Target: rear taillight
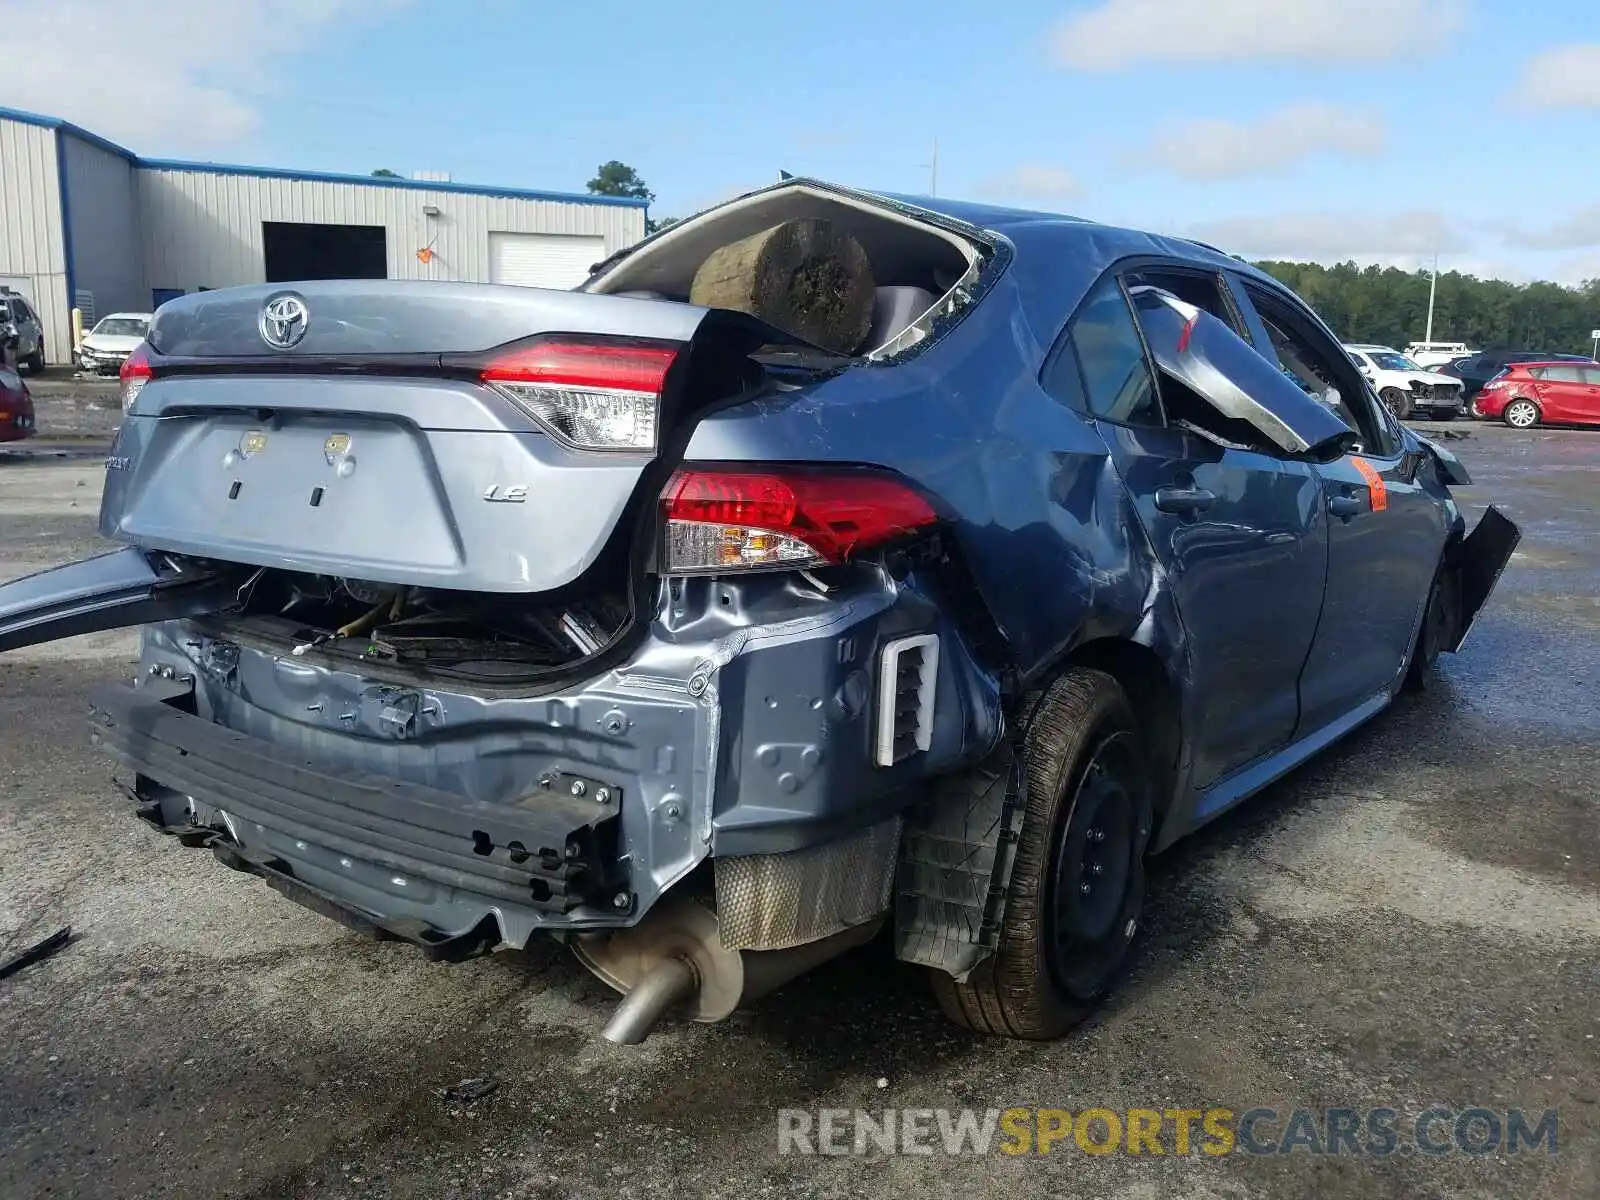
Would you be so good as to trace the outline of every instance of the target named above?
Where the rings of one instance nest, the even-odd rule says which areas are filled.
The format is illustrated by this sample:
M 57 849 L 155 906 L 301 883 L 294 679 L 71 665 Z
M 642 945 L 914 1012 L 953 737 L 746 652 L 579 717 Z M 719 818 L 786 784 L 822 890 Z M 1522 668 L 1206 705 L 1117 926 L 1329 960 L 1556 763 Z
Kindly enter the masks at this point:
M 124 361 L 119 372 L 121 386 L 120 399 L 122 412 L 127 413 L 145 384 L 155 375 L 149 359 L 147 343 L 140 343 Z
M 680 348 L 671 344 L 555 339 L 528 343 L 508 350 L 487 362 L 480 378 L 520 406 L 556 436 L 575 447 L 592 450 L 653 451 L 657 445 L 660 401 L 666 376 Z
M 899 478 L 866 471 L 748 471 L 686 468 L 674 474 L 662 496 L 665 531 L 665 569 L 673 574 L 806 568 L 841 563 L 863 552 L 934 525 L 938 518 L 928 502 Z

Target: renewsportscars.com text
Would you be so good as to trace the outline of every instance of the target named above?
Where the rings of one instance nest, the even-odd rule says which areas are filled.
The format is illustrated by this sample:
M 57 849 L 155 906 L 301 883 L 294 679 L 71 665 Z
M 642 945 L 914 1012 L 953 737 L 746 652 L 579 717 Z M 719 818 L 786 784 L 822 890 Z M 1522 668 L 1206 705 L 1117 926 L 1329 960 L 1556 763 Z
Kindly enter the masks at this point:
M 1558 1153 L 1558 1112 L 1434 1106 L 1409 1114 L 1388 1107 L 1281 1110 L 1264 1106 L 1243 1110 L 1215 1106 L 1203 1108 L 1087 1108 L 1015 1107 L 1004 1109 L 780 1109 L 777 1116 L 778 1153 L 841 1156 L 876 1154 L 955 1155 L 1082 1153 L 1093 1155 L 1352 1155 L 1357 1156 Z

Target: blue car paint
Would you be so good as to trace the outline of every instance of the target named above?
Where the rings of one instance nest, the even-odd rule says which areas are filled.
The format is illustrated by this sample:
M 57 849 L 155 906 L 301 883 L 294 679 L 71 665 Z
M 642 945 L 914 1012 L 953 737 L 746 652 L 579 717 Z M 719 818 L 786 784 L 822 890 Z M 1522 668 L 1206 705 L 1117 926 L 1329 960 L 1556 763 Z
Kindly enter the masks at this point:
M 652 879 L 623 914 L 578 910 L 567 925 L 627 924 L 707 853 L 778 853 L 822 842 L 905 804 L 918 783 L 980 762 L 1017 714 L 1017 697 L 1072 657 L 1128 646 L 1158 665 L 1176 705 L 1172 763 L 1154 763 L 1165 793 L 1157 849 L 1232 805 L 1382 708 L 1399 684 L 1445 543 L 1462 529 L 1444 481 L 1456 477 L 1446 459 L 1397 427 L 1362 452 L 1389 502 L 1374 506 L 1370 478 L 1345 455 L 1279 455 L 1228 447 L 1177 426 L 1121 426 L 1086 417 L 1048 389 L 1042 375 L 1070 320 L 1096 283 L 1129 264 L 1197 268 L 1225 281 L 1255 368 L 1277 357 L 1248 290 L 1276 298 L 1326 335 L 1313 314 L 1268 277 L 1209 247 L 1060 217 L 912 197 L 865 199 L 968 237 L 987 257 L 968 304 L 911 351 L 888 360 L 840 363 L 822 377 L 798 375 L 700 414 L 672 454 L 692 463 L 866 463 L 897 471 L 929 496 L 945 519 L 943 533 L 998 636 L 994 654 L 979 653 L 978 619 L 938 569 L 874 570 L 821 612 L 813 592 L 776 579 L 661 581 L 637 652 L 560 697 L 445 695 L 433 744 L 386 756 L 426 785 L 501 804 L 553 756 L 631 772 L 629 853 Z M 468 383 L 321 379 L 302 391 L 284 387 L 273 418 L 293 433 L 329 403 L 340 413 L 402 411 L 418 454 L 444 460 L 431 477 L 451 528 L 437 569 L 384 549 L 388 526 L 372 520 L 344 531 L 362 579 L 455 584 L 485 591 L 542 591 L 597 556 L 596 529 L 626 537 L 625 513 L 651 510 L 638 496 L 671 464 L 548 453 L 547 492 L 587 471 L 607 503 L 548 530 L 539 562 L 516 563 L 514 513 L 471 507 L 485 481 L 467 446 L 498 445 L 501 466 L 538 433 L 505 403 Z M 330 356 L 367 346 L 376 335 L 395 353 L 414 352 L 447 311 L 461 335 L 437 350 L 485 349 L 531 328 L 700 339 L 730 315 L 645 299 L 361 281 L 307 287 L 314 313 L 336 313 L 307 343 Z M 200 477 L 160 488 L 145 453 L 160 443 L 168 460 L 201 443 L 208 408 L 266 408 L 274 376 L 156 380 L 139 396 L 114 459 L 138 459 L 108 483 L 103 529 L 142 545 L 236 561 L 337 571 L 339 542 L 273 546 L 206 528 Z M 348 698 L 354 721 L 390 692 L 317 656 L 273 667 L 271 650 L 234 648 L 164 625 L 145 636 L 146 669 L 199 676 L 202 711 L 316 755 L 345 744 L 325 697 Z M 865 710 L 872 652 L 887 639 L 931 630 L 945 640 L 933 750 L 925 760 L 877 771 L 867 756 Z M 271 290 L 255 287 L 186 298 L 163 310 L 151 342 L 169 354 L 251 354 L 253 314 Z M 612 704 L 626 730 L 639 694 L 685 729 L 618 754 L 564 716 Z M 1270 371 L 1268 414 L 1320 447 L 1337 420 Z M 517 750 L 481 758 L 458 752 L 482 724 L 526 726 Z M 1210 492 L 1211 507 L 1188 515 L 1164 511 L 1157 497 L 1166 487 Z M 206 679 L 208 662 L 238 653 L 250 693 Z M 687 826 L 663 830 L 679 786 L 694 792 Z M 672 739 L 692 739 L 697 756 L 680 783 Z M 62 568 L 61 583 L 91 590 L 100 570 Z M 25 609 L 50 592 L 49 580 L 28 584 Z M 393 301 L 379 324 L 363 322 L 364 307 Z M 169 617 L 193 612 L 192 602 L 172 600 Z M 520 934 L 548 920 L 524 912 Z M 139 571 L 108 572 L 120 588 Z M 651 845 L 676 846 L 657 863 Z

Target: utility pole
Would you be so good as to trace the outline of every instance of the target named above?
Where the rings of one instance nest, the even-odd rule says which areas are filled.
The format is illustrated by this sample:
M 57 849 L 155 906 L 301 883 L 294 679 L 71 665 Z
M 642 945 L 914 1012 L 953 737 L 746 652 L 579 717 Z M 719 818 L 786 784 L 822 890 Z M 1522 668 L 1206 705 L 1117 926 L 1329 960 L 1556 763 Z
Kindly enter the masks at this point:
M 1431 275 L 1426 327 L 1424 343 L 1432 343 L 1433 326 L 1437 280 L 1439 250 L 1436 244 Z

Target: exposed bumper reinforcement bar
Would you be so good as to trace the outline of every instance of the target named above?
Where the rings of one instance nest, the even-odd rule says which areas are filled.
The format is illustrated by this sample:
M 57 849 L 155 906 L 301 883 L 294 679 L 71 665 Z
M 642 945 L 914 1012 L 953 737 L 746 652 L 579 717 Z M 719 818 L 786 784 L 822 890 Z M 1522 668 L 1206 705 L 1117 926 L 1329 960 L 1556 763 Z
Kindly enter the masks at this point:
M 187 696 L 185 687 L 139 688 L 115 684 L 96 687 L 90 694 L 92 738 L 142 778 L 138 800 L 149 805 L 148 782 L 227 814 L 218 825 L 183 826 L 177 813 L 160 804 L 140 815 L 192 845 L 211 845 L 227 865 L 256 874 L 298 900 L 359 929 L 376 924 L 384 933 L 425 946 L 439 939 L 404 922 L 384 922 L 296 877 L 280 855 L 241 848 L 233 830 L 252 826 L 354 857 L 430 884 L 520 906 L 561 914 L 617 892 L 615 842 L 620 793 L 604 804 L 551 792 L 529 797 L 528 807 L 485 803 L 418 784 L 352 771 L 336 772 L 306 760 L 286 761 L 277 747 L 176 708 Z

